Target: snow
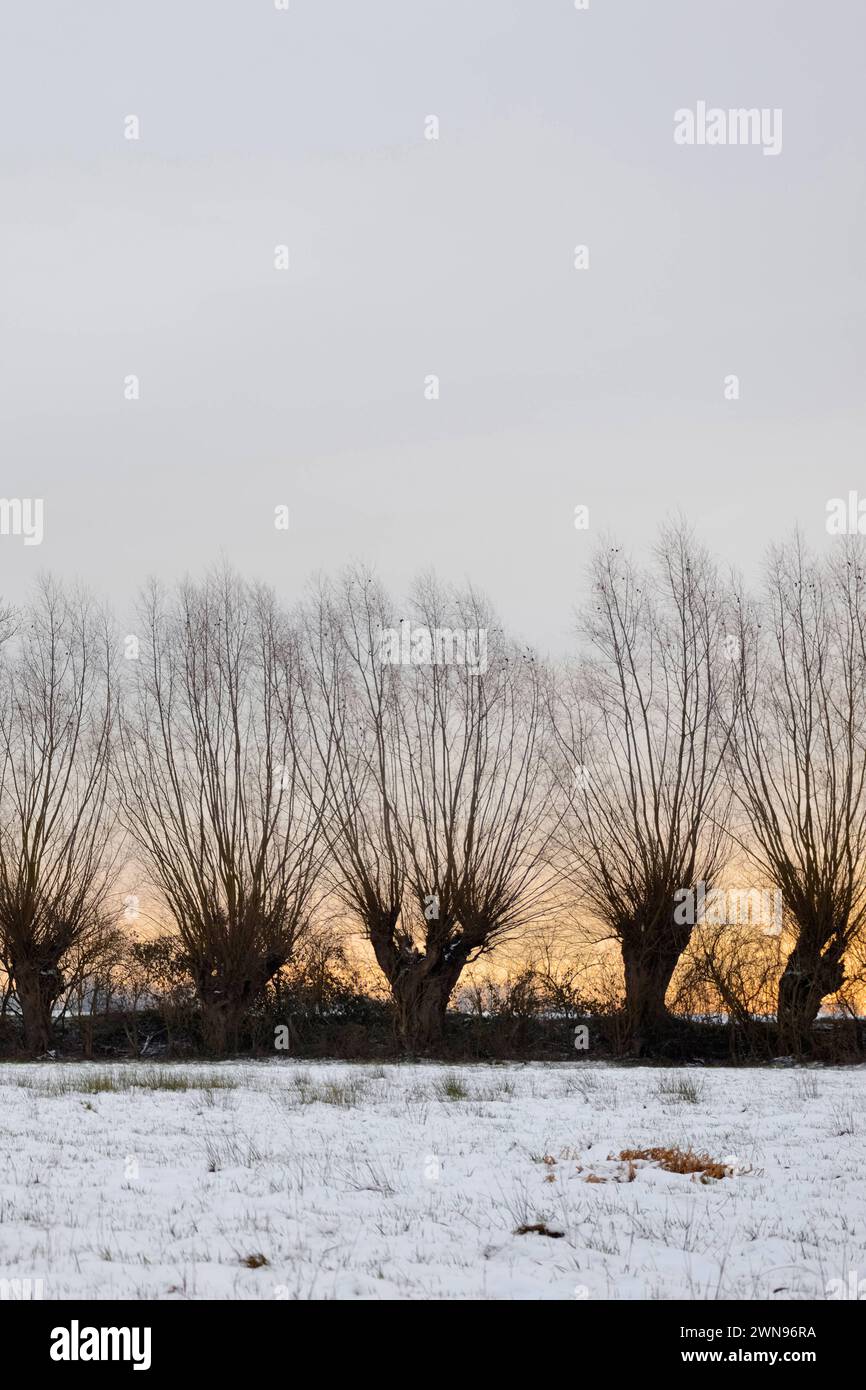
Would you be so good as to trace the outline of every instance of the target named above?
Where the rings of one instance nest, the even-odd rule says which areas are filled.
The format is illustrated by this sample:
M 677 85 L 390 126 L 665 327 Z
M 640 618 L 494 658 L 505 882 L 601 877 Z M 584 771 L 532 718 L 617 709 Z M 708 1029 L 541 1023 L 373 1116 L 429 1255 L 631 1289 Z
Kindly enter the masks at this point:
M 821 1298 L 866 1279 L 866 1076 L 864 1068 L 656 1069 L 582 1063 L 483 1066 L 300 1064 L 282 1061 L 208 1065 L 0 1065 L 0 1281 L 41 1280 L 44 1298 L 496 1298 L 500 1299 Z M 617 1158 L 622 1149 L 689 1146 L 731 1166 L 732 1176 L 708 1183 Z M 519 1226 L 541 1223 L 563 1237 L 515 1233 Z M 187 1091 L 152 1088 L 164 1079 L 191 1083 Z M 98 1090 L 94 1079 L 108 1076 L 123 1090 Z M 0 1283 L 0 1297 L 13 1297 L 16 1285 Z

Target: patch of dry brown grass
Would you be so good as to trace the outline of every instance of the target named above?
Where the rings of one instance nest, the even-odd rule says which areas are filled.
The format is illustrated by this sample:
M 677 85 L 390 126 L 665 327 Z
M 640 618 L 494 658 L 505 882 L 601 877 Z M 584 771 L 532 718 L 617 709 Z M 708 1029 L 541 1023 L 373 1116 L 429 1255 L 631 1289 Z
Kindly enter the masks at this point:
M 514 1233 L 518 1235 L 537 1234 L 556 1239 L 564 1237 L 564 1232 L 549 1228 L 545 1222 L 520 1225 Z
M 655 1147 L 646 1149 L 629 1149 L 621 1151 L 619 1159 L 630 1163 L 641 1160 L 656 1163 L 665 1171 L 682 1174 L 696 1174 L 703 1178 L 720 1179 L 730 1175 L 730 1169 L 723 1164 L 712 1159 L 705 1153 L 699 1154 L 690 1150 L 684 1151 L 676 1147 Z

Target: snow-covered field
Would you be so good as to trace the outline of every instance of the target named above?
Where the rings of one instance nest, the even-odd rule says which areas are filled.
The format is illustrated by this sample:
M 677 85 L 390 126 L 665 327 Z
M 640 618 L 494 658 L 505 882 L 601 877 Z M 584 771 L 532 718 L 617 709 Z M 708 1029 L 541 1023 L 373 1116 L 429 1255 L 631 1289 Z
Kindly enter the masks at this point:
M 204 1066 L 0 1065 L 0 1282 L 0 1297 L 20 1295 L 26 1280 L 46 1298 L 604 1298 L 824 1298 L 866 1279 L 866 1069 L 662 1070 L 586 1064 L 480 1066 L 297 1064 L 281 1062 Z M 729 1162 L 734 1175 L 708 1182 L 617 1159 L 621 1149 L 673 1145 Z M 515 1231 L 539 1222 L 562 1238 Z

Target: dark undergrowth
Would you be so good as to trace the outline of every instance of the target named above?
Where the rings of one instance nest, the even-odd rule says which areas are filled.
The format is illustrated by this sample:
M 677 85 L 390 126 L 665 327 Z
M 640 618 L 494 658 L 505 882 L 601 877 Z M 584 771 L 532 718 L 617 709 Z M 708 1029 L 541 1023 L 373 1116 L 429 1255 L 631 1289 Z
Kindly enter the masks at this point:
M 866 1063 L 866 1019 L 820 1019 L 814 1027 L 808 1051 L 795 1060 L 783 1055 L 774 1020 L 751 1020 L 746 1027 L 673 1016 L 638 1050 L 627 1046 L 623 1016 L 615 1012 L 557 1017 L 464 1013 L 454 1011 L 447 1014 L 441 1043 L 424 1056 L 448 1062 L 617 1061 L 650 1064 L 757 1065 L 796 1060 L 833 1064 Z M 393 1012 L 386 1002 L 357 995 L 331 1012 L 311 1014 L 283 999 L 279 1008 L 262 1010 L 249 1019 L 230 1054 L 235 1057 L 369 1061 L 401 1060 L 407 1056 L 397 1037 Z M 160 1010 L 116 1011 L 81 1016 L 67 1015 L 57 1023 L 52 1053 L 58 1060 L 191 1059 L 207 1057 L 194 1008 L 166 1017 Z M 26 1056 L 16 1019 L 0 1019 L 0 1058 L 12 1061 Z

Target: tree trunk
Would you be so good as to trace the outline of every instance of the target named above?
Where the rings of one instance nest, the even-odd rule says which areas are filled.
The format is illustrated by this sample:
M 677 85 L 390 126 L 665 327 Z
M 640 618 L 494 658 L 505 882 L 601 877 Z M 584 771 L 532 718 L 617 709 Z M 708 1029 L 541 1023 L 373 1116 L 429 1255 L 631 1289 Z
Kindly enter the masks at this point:
M 811 948 L 800 941 L 790 953 L 778 985 L 777 1015 L 780 1043 L 783 1048 L 798 1056 L 810 1052 L 813 1026 L 824 998 L 840 989 L 844 981 L 844 965 L 840 959 L 841 949 L 832 942 L 823 955 L 820 948 Z
M 398 1035 L 402 1046 L 408 1055 L 421 1055 L 440 1052 L 442 1046 L 444 1026 L 448 1003 L 460 971 L 441 967 L 431 969 L 423 956 L 417 963 L 406 967 L 390 982 L 397 1013 Z
M 225 1056 L 229 1051 L 237 1050 L 239 1031 L 248 1006 L 249 990 L 240 979 L 229 977 L 226 972 L 206 962 L 193 971 L 200 1012 L 202 1039 L 206 1051 L 215 1056 Z
M 286 962 L 283 956 L 270 955 L 253 959 L 237 969 L 228 969 L 224 966 L 215 966 L 211 960 L 192 968 L 201 1015 L 203 1041 L 206 1049 L 214 1055 L 224 1055 L 238 1049 L 241 1030 L 249 1012 L 262 995 L 268 982 Z
M 28 1054 L 41 1057 L 51 1048 L 53 1037 L 53 1007 L 62 987 L 62 982 L 56 967 L 46 966 L 33 962 L 13 963 L 13 980 L 22 1018 L 25 1048 Z
M 660 942 L 635 931 L 622 938 L 621 945 L 625 979 L 626 1047 L 631 1056 L 638 1057 L 652 1053 L 669 1029 L 670 1017 L 665 1004 L 666 994 L 682 950 L 669 941 Z
M 232 989 L 223 981 L 223 988 L 211 989 L 199 996 L 203 1040 L 206 1050 L 214 1056 L 224 1056 L 238 1049 L 240 1031 L 249 1006 L 236 987 Z

